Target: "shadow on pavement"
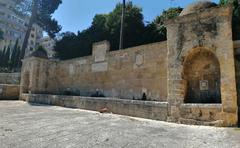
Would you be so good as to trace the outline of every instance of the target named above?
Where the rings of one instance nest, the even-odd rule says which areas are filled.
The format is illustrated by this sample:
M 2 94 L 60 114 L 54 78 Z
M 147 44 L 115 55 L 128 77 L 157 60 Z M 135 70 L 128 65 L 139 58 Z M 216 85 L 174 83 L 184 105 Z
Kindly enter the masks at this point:
M 34 106 L 44 106 L 48 107 L 52 105 L 43 104 L 41 104 L 35 103 L 27 102 L 29 105 Z

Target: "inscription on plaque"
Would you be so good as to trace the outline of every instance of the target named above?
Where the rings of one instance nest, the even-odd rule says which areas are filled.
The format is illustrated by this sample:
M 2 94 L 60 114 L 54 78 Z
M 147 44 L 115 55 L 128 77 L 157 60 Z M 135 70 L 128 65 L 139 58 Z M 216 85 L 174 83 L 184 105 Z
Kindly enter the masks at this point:
M 201 91 L 205 91 L 209 89 L 208 82 L 207 80 L 200 80 L 200 89 Z

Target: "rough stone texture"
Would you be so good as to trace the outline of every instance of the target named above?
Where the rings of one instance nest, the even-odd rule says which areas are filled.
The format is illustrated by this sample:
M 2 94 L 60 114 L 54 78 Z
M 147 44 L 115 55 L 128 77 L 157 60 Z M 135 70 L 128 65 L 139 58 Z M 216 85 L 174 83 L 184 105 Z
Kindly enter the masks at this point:
M 208 125 L 220 126 L 223 124 L 223 120 L 221 120 L 221 116 L 222 106 L 221 104 L 182 104 L 180 108 L 181 119 L 180 120 L 181 123 L 189 124 Z
M 109 53 L 110 47 L 110 43 L 107 41 L 102 41 L 104 42 L 100 42 L 93 44 L 93 49 L 92 53 L 93 51 L 94 62 L 102 62 L 106 61 L 106 55 L 108 51 Z
M 24 102 L 10 102 L 0 101 L 0 147 L 3 148 L 78 148 L 82 147 L 87 148 L 108 148 L 112 147 L 121 148 L 154 148 L 158 147 L 163 148 L 239 148 L 240 134 L 240 130 L 232 128 L 218 128 L 199 126 L 194 126 L 182 125 L 129 117 L 110 114 L 102 114 L 95 112 L 86 111 L 74 109 L 69 109 L 53 106 L 48 106 L 33 104 L 31 105 Z
M 86 57 L 70 60 L 57 62 L 38 58 L 28 58 L 23 62 L 22 75 L 22 80 L 23 92 L 42 93 L 60 94 L 65 91 L 70 91 L 83 96 L 90 96 L 98 90 L 102 92 L 107 97 L 115 97 L 125 99 L 141 99 L 144 91 L 147 95 L 148 100 L 166 101 L 167 97 L 167 70 L 166 72 L 167 64 L 167 47 L 166 42 L 150 44 L 127 49 L 121 51 L 107 52 L 109 47 L 108 42 L 102 42 L 93 45 L 94 50 L 93 55 Z
M 168 103 L 166 102 L 143 101 L 133 100 L 127 100 L 112 98 L 100 98 L 86 97 L 68 96 L 46 95 L 28 94 L 24 94 L 23 93 L 22 98 L 28 102 L 52 105 L 65 106 L 63 107 L 77 108 L 91 110 L 95 111 L 99 111 L 105 108 L 107 108 L 109 112 L 111 112 L 117 114 L 126 115 L 145 118 L 166 121 L 168 112 L 167 113 L 168 107 Z
M 237 99 L 235 75 L 234 59 L 231 23 L 232 15 L 232 9 L 229 7 L 216 7 L 207 9 L 179 17 L 175 19 L 166 22 L 167 26 L 168 42 L 168 100 L 170 108 L 169 107 L 170 116 L 168 121 L 178 121 L 184 115 L 180 113 L 181 109 L 180 107 L 183 103 L 189 90 L 187 89 L 189 84 L 192 83 L 184 76 L 184 70 L 186 67 L 186 63 L 191 63 L 189 56 L 198 55 L 199 51 L 209 52 L 214 55 L 217 59 L 220 65 L 220 80 L 221 98 L 222 106 L 221 115 L 218 119 L 223 121 L 223 125 L 228 126 L 232 126 L 237 124 Z M 202 120 L 200 117 L 198 120 Z
M 182 16 L 197 12 L 202 10 L 217 6 L 217 4 L 210 1 L 202 0 L 204 1 L 199 0 L 195 2 L 186 7 L 181 13 L 180 16 Z
M 20 84 L 20 75 L 22 74 L 18 73 L 0 73 L 0 84 Z
M 19 85 L 5 84 L 0 84 L 0 100 L 18 100 L 19 98 L 20 87 Z
M 221 126 L 236 126 L 238 119 L 237 112 L 238 108 L 237 103 L 237 96 L 235 72 L 234 53 L 232 37 L 232 7 L 214 7 L 207 9 L 203 9 L 166 21 L 167 29 L 168 41 L 135 47 L 120 51 L 108 52 L 109 48 L 108 42 L 104 41 L 93 45 L 93 55 L 85 57 L 64 61 L 54 61 L 33 57 L 24 60 L 22 69 L 21 80 L 21 93 L 44 94 L 65 94 L 85 96 L 91 96 L 97 92 L 107 97 L 114 97 L 124 99 L 141 99 L 146 92 L 148 101 L 153 101 L 168 102 L 168 117 L 167 121 L 185 123 Z M 201 104 L 197 106 L 193 104 L 185 105 L 184 103 L 220 103 L 215 106 Z M 143 112 L 152 112 L 147 110 L 133 111 L 130 115 L 137 116 Z M 102 100 L 96 104 L 103 104 L 111 100 Z M 88 106 L 84 109 L 91 109 L 95 102 Z M 128 103 L 127 108 L 136 109 Z M 240 70 L 236 63 L 236 74 Z M 195 95 L 189 95 L 192 88 Z M 202 96 L 204 91 L 206 97 Z

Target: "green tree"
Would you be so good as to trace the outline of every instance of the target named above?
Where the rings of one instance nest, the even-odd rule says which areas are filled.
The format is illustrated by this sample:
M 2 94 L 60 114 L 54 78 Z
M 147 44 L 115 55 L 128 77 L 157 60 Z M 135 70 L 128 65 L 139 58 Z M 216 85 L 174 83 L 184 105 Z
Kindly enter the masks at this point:
M 5 59 L 4 55 L 5 57 L 6 49 L 6 45 L 3 50 L 4 51 L 1 51 L 0 63 L 0 67 L 3 67 L 4 65 Z
M 11 51 L 11 49 L 9 45 L 7 49 L 4 53 L 3 58 L 3 67 L 8 68 L 10 59 Z
M 96 42 L 104 40 L 110 35 L 108 30 L 109 30 L 106 25 L 108 17 L 108 15 L 104 14 L 97 14 L 99 15 L 95 15 L 95 18 L 94 16 L 93 21 L 91 27 L 89 29 L 90 32 L 92 37 L 93 37 L 92 40 L 94 42 Z
M 31 31 L 33 24 L 36 23 L 46 31 L 50 37 L 54 37 L 56 33 L 57 33 L 61 30 L 61 26 L 59 26 L 57 21 L 56 20 L 52 18 L 52 15 L 58 7 L 62 2 L 62 0 L 15 0 L 18 2 L 18 6 L 16 7 L 18 11 L 24 14 L 31 14 L 29 23 L 27 27 L 28 27 L 24 40 L 22 47 L 22 57 L 25 53 L 25 51 L 28 45 L 28 41 Z
M 3 57 L 3 50 L 0 50 L 0 69 L 2 67 Z
M 166 26 L 164 24 L 165 21 L 169 19 L 172 19 L 178 16 L 179 16 L 183 9 L 184 8 L 178 7 L 175 8 L 174 6 L 174 8 L 170 8 L 166 10 L 163 11 L 161 15 L 156 17 L 156 18 L 153 22 L 156 26 L 158 33 L 166 37 Z
M 74 33 L 70 32 L 65 32 L 67 33 L 62 33 L 60 36 L 61 40 L 56 42 L 55 49 L 56 52 L 55 57 L 57 57 L 61 59 L 62 60 L 73 58 L 75 57 L 74 55 L 74 51 L 76 50 L 80 50 L 80 46 L 78 44 L 77 36 Z M 76 57 L 78 56 L 80 55 L 76 55 Z
M 11 69 L 15 69 L 19 67 L 17 67 L 20 62 L 19 60 L 20 58 L 20 50 L 19 43 L 18 39 L 15 43 L 14 47 L 11 54 L 10 58 L 9 62 L 10 61 L 9 66 Z
M 0 41 L 4 39 L 4 33 L 0 28 Z
M 134 46 L 142 44 L 141 43 L 144 30 L 144 23 L 143 18 L 142 9 L 134 5 L 133 4 L 132 2 L 128 2 L 127 4 L 126 2 L 125 17 L 124 32 L 125 32 L 123 36 L 124 36 L 124 43 L 123 47 L 125 48 Z M 107 39 L 110 41 L 112 50 L 117 50 L 119 45 L 119 41 L 121 22 L 122 4 L 117 4 L 114 10 L 109 14 L 106 22 L 106 26 L 110 34 Z
M 57 57 L 63 60 L 78 57 L 90 55 L 92 51 L 92 44 L 99 41 L 106 40 L 110 41 L 111 46 L 111 50 L 118 50 L 119 46 L 119 41 L 121 21 L 122 6 L 121 4 L 117 4 L 114 10 L 108 14 L 99 14 L 94 17 L 91 26 L 85 30 L 76 34 L 68 32 L 61 35 L 61 40 L 57 41 L 55 48 L 56 53 L 56 57 Z M 164 22 L 166 19 L 170 19 L 175 17 L 179 15 L 183 8 L 171 8 L 165 11 L 163 11 L 162 15 L 158 16 L 154 21 L 147 25 L 144 24 L 143 18 L 142 9 L 136 6 L 131 2 L 126 3 L 126 9 L 124 29 L 125 30 L 124 39 L 124 48 L 126 48 L 143 44 L 156 42 L 166 40 L 166 27 L 164 26 Z
M 234 40 L 239 40 L 240 38 L 240 4 L 239 0 L 220 0 L 220 4 L 221 6 L 228 5 L 233 5 L 233 17 L 232 21 L 233 37 Z
M 106 40 L 110 41 L 111 46 L 111 50 L 117 50 L 119 45 L 120 28 L 121 20 L 121 10 L 122 4 L 117 4 L 114 10 L 108 14 L 100 14 L 96 15 L 93 19 L 92 24 L 89 28 L 80 32 L 76 35 L 73 33 L 65 33 L 61 35 L 62 39 L 56 43 L 55 49 L 56 53 L 56 57 L 62 59 L 66 59 L 84 56 L 90 55 L 91 53 L 92 44 L 99 41 Z M 145 28 L 143 21 L 143 17 L 141 8 L 137 7 L 130 2 L 126 4 L 125 30 L 124 48 L 139 45 L 142 43 L 143 35 Z

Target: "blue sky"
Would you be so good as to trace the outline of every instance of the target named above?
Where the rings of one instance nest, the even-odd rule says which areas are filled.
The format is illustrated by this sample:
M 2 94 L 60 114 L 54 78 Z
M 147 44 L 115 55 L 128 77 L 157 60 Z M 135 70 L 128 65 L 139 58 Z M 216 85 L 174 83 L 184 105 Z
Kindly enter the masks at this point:
M 63 2 L 60 6 L 58 10 L 54 13 L 53 17 L 58 20 L 59 24 L 63 27 L 62 32 L 68 31 L 75 32 L 80 31 L 89 27 L 91 24 L 93 17 L 97 14 L 107 13 L 114 9 L 115 5 L 123 0 L 63 0 Z M 147 21 L 151 21 L 165 9 L 169 8 L 170 7 L 176 7 L 178 6 L 185 7 L 189 4 L 195 1 L 196 0 L 132 0 L 133 3 L 143 9 L 144 20 Z M 211 1 L 217 2 L 220 0 L 213 0 Z M 130 0 L 125 0 L 128 1 Z

